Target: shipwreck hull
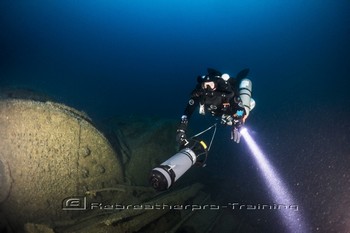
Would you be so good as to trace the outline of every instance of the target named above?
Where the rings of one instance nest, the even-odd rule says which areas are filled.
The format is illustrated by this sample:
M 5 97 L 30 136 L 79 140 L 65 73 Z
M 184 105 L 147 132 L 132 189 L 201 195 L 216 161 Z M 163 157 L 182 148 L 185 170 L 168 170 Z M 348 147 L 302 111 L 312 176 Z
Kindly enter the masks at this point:
M 49 223 L 53 221 L 63 221 L 71 219 L 75 213 L 62 210 L 66 198 L 84 195 L 87 190 L 111 187 L 124 182 L 123 170 L 117 155 L 108 141 L 91 123 L 86 115 L 66 106 L 51 102 L 37 102 L 39 101 L 6 99 L 0 101 L 0 199 L 2 211 L 12 226 L 22 225 L 27 222 L 36 222 Z

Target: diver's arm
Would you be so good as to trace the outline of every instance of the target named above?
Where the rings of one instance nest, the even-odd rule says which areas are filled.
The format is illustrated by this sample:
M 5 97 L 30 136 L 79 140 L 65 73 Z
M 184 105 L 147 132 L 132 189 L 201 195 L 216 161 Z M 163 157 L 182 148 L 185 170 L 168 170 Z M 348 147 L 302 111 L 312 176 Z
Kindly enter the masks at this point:
M 185 117 L 189 120 L 194 112 L 198 106 L 200 102 L 201 96 L 203 96 L 203 91 L 200 85 L 197 85 L 195 89 L 191 92 L 191 95 L 183 114 L 182 118 Z
M 245 109 L 243 108 L 238 107 L 233 115 L 233 121 L 231 133 L 231 140 L 232 140 L 237 143 L 241 142 L 240 141 L 241 134 L 240 133 L 240 129 L 244 124 L 246 113 L 245 114 Z
M 221 124 L 227 125 L 228 126 L 232 126 L 231 135 L 231 139 L 235 141 L 237 143 L 239 143 L 240 139 L 240 135 L 239 131 L 240 129 L 243 125 L 247 116 L 245 108 L 244 108 L 241 100 L 239 97 L 235 97 L 230 100 L 229 107 L 222 116 L 221 119 Z
M 188 124 L 188 122 L 193 113 L 199 104 L 200 99 L 200 95 L 197 91 L 197 89 L 195 89 L 192 93 L 190 100 L 189 100 L 184 112 L 184 114 L 182 115 L 180 123 L 177 129 L 176 141 L 181 145 L 186 145 L 188 142 L 186 138 L 186 132 Z
M 189 100 L 187 105 L 184 111 L 184 114 L 182 114 L 188 118 L 186 119 L 190 119 L 190 117 L 191 117 L 193 113 L 196 109 L 199 104 L 199 96 L 192 96 Z

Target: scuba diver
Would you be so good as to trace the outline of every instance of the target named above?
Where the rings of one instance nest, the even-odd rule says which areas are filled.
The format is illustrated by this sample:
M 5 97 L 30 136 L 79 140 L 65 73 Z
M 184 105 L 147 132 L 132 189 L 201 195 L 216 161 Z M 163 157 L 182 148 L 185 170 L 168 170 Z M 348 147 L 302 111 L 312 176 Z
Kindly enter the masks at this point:
M 207 129 L 187 139 L 186 133 L 189 121 L 195 110 L 199 107 L 199 114 L 204 115 L 208 113 L 215 117 L 219 118 L 222 124 L 232 127 L 231 134 L 231 139 L 239 144 L 241 135 L 239 130 L 245 122 L 250 112 L 255 107 L 255 101 L 251 98 L 252 82 L 246 78 L 250 69 L 245 69 L 239 72 L 235 78 L 208 67 L 208 74 L 197 78 L 198 83 L 193 91 L 183 114 L 177 130 L 176 139 L 180 148 L 178 152 L 162 163 L 152 169 L 149 180 L 152 187 L 158 191 L 163 191 L 168 189 L 184 174 L 193 166 L 196 165 L 203 167 L 206 165 L 206 160 L 214 138 L 216 130 L 216 123 Z M 214 132 L 211 140 L 208 146 L 203 140 L 197 137 L 214 127 Z
M 178 127 L 176 136 L 176 140 L 181 147 L 185 147 L 189 142 L 186 135 L 189 120 L 192 115 L 199 105 L 199 114 L 204 115 L 208 112 L 213 116 L 221 118 L 221 124 L 229 126 L 232 126 L 231 135 L 231 139 L 239 144 L 241 135 L 239 130 L 245 122 L 250 112 L 255 107 L 255 102 L 251 97 L 252 84 L 250 80 L 246 78 L 249 72 L 249 69 L 245 69 L 239 72 L 235 78 L 211 68 L 208 68 L 208 74 L 206 75 L 197 77 L 197 84 L 194 90 L 192 91 L 191 96 L 185 109 Z

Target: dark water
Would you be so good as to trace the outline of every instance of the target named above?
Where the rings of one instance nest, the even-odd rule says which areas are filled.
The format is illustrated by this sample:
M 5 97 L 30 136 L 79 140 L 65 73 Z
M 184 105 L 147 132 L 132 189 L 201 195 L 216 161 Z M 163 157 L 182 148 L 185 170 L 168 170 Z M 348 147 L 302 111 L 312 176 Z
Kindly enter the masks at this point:
M 86 112 L 95 120 L 101 120 L 118 114 L 156 115 L 169 118 L 179 118 L 187 101 L 188 95 L 195 84 L 197 75 L 205 73 L 207 67 L 213 67 L 233 75 L 244 68 L 250 67 L 254 96 L 257 104 L 247 123 L 254 131 L 254 135 L 278 170 L 298 201 L 302 214 L 310 226 L 310 232 L 350 232 L 350 214 L 346 207 L 350 205 L 350 122 L 350 93 L 348 89 L 350 74 L 350 2 L 345 0 L 243 1 L 88 1 L 4 1 L 0 1 L 0 85 L 31 88 L 45 93 L 64 103 Z M 246 202 L 258 200 L 267 193 L 262 184 L 256 167 L 247 155 L 245 144 L 231 146 L 229 140 L 218 162 L 213 159 L 213 172 L 239 186 L 247 198 Z M 265 217 L 252 214 L 250 221 L 254 222 Z

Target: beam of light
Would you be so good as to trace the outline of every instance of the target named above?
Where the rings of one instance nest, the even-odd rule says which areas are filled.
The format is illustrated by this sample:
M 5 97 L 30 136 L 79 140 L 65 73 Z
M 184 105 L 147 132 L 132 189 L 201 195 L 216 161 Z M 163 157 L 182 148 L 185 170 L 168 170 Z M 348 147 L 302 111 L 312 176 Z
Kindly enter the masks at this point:
M 267 187 L 271 192 L 272 197 L 276 203 L 288 206 L 297 206 L 295 201 L 289 192 L 286 185 L 283 182 L 280 176 L 266 157 L 257 144 L 251 136 L 246 128 L 242 128 L 240 132 L 247 144 L 254 158 L 256 163 L 259 167 L 265 183 Z M 279 214 L 281 215 L 284 225 L 288 228 L 290 232 L 307 232 L 305 224 L 300 212 L 299 213 L 299 208 L 293 209 L 288 208 L 279 210 Z

